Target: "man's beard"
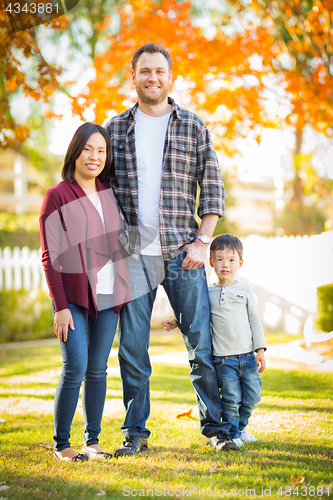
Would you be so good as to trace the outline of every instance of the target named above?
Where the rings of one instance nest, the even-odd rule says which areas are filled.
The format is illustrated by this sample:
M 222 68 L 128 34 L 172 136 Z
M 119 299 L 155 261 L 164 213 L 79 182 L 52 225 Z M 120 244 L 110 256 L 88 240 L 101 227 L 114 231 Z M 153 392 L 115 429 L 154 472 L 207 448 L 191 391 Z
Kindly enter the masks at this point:
M 169 92 L 169 88 L 163 87 L 161 88 L 161 92 L 158 96 L 154 97 L 150 97 L 145 94 L 141 87 L 137 86 L 136 87 L 136 91 L 139 98 L 144 104 L 153 105 L 157 105 L 164 101 L 167 97 Z

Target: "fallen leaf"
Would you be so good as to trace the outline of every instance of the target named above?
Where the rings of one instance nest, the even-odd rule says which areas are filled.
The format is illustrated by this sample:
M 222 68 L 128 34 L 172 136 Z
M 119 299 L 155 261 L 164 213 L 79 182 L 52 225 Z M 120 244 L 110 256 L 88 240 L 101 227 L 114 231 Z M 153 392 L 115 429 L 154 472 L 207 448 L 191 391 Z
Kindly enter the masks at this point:
M 192 410 L 191 408 L 188 412 L 182 413 L 177 415 L 176 418 L 178 419 L 184 417 L 186 417 L 191 418 Z
M 8 487 L 10 486 L 8 486 L 4 484 L 5 485 L 1 485 L 0 487 L 0 491 L 4 491 L 10 488 Z
M 224 464 L 223 464 L 217 463 L 219 464 L 216 464 L 212 467 L 208 469 L 208 473 L 209 472 L 213 473 L 216 472 L 216 470 L 224 467 Z
M 293 475 L 291 475 L 291 479 L 292 483 L 298 484 L 302 484 L 304 482 L 305 478 L 304 476 L 298 476 L 297 478 Z
M 97 494 L 96 496 L 101 497 L 101 496 L 105 496 L 106 494 L 106 492 L 102 490 L 100 490 Z

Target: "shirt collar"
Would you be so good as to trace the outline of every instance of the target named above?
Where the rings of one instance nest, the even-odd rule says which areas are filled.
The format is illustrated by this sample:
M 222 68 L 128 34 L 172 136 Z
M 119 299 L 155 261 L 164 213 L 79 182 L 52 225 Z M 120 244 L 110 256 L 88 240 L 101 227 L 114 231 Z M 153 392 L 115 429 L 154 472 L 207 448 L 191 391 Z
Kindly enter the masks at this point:
M 182 109 L 175 102 L 171 97 L 168 97 L 168 103 L 172 105 L 172 112 L 173 116 L 174 116 L 181 120 L 183 119 L 182 113 Z M 128 118 L 131 116 L 134 121 L 135 119 L 135 112 L 139 105 L 138 101 L 133 107 L 124 112 L 124 118 Z

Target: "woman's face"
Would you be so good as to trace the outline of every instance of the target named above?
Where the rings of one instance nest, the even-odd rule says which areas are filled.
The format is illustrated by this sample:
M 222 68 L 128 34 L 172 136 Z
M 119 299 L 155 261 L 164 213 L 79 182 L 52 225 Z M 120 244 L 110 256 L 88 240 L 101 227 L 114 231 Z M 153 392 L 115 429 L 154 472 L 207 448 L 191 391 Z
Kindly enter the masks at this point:
M 105 165 L 107 148 L 105 138 L 98 132 L 92 134 L 87 141 L 79 157 L 75 161 L 75 167 L 74 178 L 80 185 L 80 181 L 88 181 L 97 177 L 102 171 Z

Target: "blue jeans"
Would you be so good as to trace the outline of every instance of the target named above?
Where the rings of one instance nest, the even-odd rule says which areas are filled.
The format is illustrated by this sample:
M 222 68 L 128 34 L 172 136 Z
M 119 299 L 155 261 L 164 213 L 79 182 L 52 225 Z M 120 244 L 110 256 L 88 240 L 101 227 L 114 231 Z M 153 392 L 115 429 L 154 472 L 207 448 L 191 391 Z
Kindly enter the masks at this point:
M 55 450 L 60 451 L 70 446 L 70 429 L 77 405 L 82 381 L 84 381 L 82 399 L 82 403 L 84 418 L 84 442 L 88 445 L 97 444 L 99 434 L 101 430 L 101 422 L 106 394 L 106 378 L 107 362 L 115 334 L 118 317 L 110 308 L 99 312 L 97 319 L 87 314 L 85 308 L 74 304 L 69 304 L 69 308 L 72 314 L 75 330 L 69 329 L 67 342 L 60 342 L 63 361 L 63 369 L 56 390 L 54 404 L 54 436 Z
M 241 432 L 247 425 L 252 412 L 260 400 L 261 380 L 256 363 L 256 358 L 254 353 L 235 356 L 219 357 L 214 357 L 214 364 L 218 377 L 222 399 L 222 419 L 231 424 L 230 435 L 233 438 L 240 438 Z
M 204 267 L 191 271 L 185 270 L 181 264 L 186 254 L 184 252 L 174 259 L 165 262 L 155 259 L 164 266 L 164 277 L 162 283 L 179 324 L 188 353 L 189 363 L 191 368 L 190 375 L 197 399 L 201 428 L 201 432 L 206 436 L 213 436 L 220 430 L 228 432 L 230 427 L 229 423 L 221 423 L 221 408 L 217 376 L 213 365 L 212 344 L 210 329 L 210 307 L 206 276 Z M 120 325 L 118 330 L 119 342 L 119 358 L 123 388 L 123 395 L 126 414 L 122 427 L 122 431 L 125 437 L 130 436 L 149 437 L 150 432 L 145 426 L 150 413 L 149 379 L 151 374 L 151 366 L 148 351 L 150 335 L 150 323 L 152 310 L 157 290 L 151 288 L 147 279 L 149 292 L 142 295 L 123 307 L 120 313 Z M 157 269 L 157 275 L 162 270 Z

